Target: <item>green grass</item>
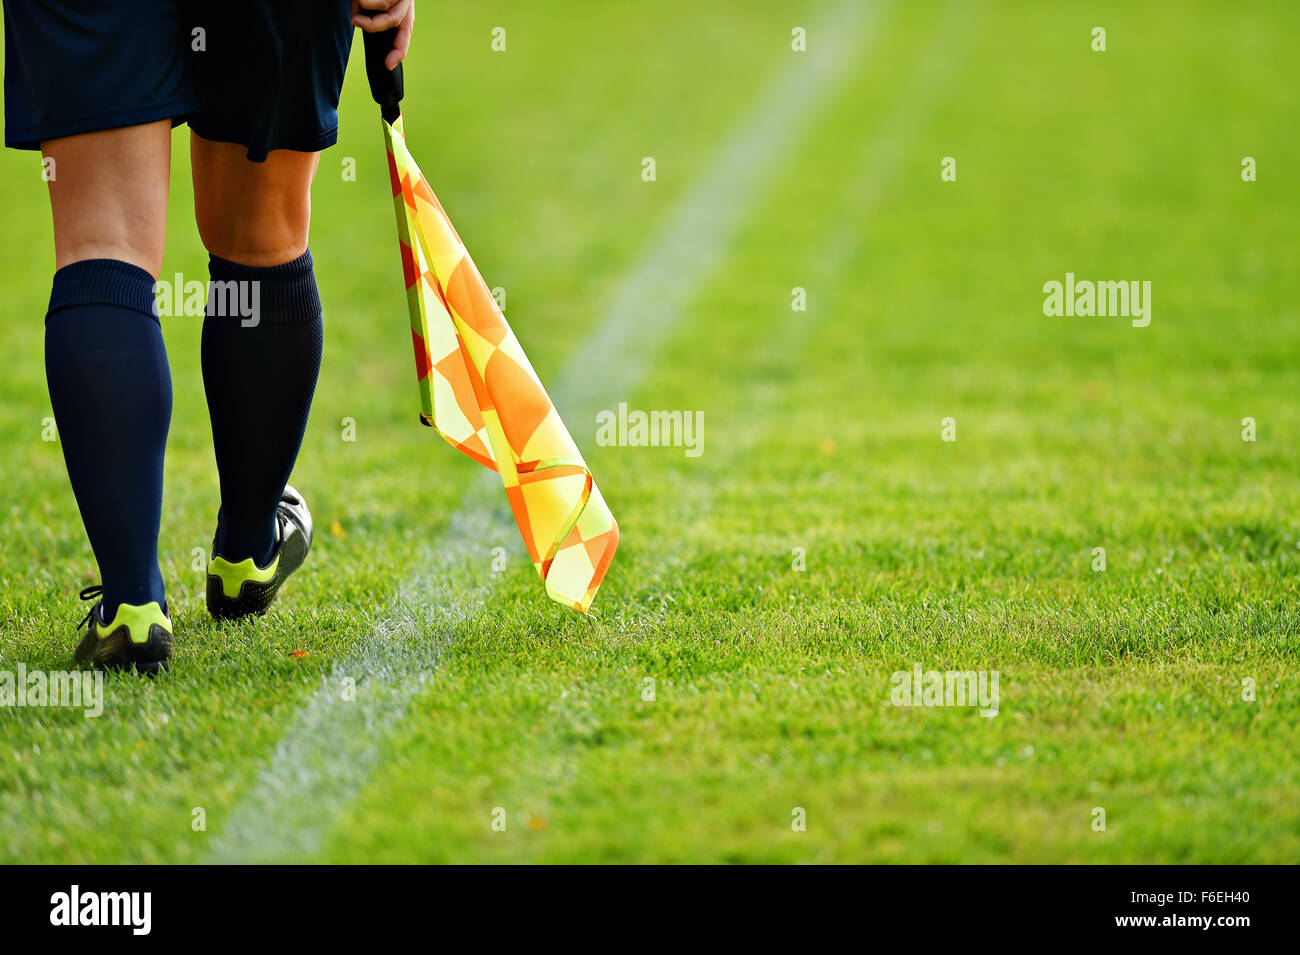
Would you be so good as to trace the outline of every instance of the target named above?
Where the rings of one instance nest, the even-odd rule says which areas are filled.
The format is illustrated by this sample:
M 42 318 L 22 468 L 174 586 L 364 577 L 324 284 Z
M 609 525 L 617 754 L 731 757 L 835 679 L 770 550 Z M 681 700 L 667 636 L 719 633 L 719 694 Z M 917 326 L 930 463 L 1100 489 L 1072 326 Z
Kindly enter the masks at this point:
M 448 573 L 472 611 L 403 639 L 444 644 L 436 672 L 399 721 L 374 736 L 379 765 L 345 807 L 314 824 L 326 837 L 307 861 L 1286 862 L 1300 854 L 1298 569 L 1300 565 L 1300 279 L 1296 259 L 1295 8 L 1285 3 L 1109 3 L 1092 10 L 993 1 L 887 7 L 849 69 L 765 187 L 644 379 L 608 405 L 703 411 L 706 450 L 596 447 L 593 422 L 568 421 L 622 526 L 624 542 L 590 620 L 550 605 L 519 555 L 496 580 L 486 544 Z M 443 534 L 477 468 L 420 426 L 379 130 L 355 62 L 344 94 L 342 139 L 321 161 L 311 242 L 326 308 L 326 354 L 315 410 L 293 482 L 307 494 L 321 532 L 311 563 L 265 620 L 221 629 L 207 619 L 191 549 L 208 545 L 218 499 L 198 362 L 198 319 L 164 322 L 176 388 L 161 549 L 179 640 L 174 671 L 152 683 L 110 677 L 102 719 L 65 709 L 0 709 L 0 861 L 201 862 L 321 680 L 354 658 Z M 423 12 L 406 80 L 409 142 L 489 282 L 508 289 L 508 316 L 544 381 L 553 381 L 764 85 L 794 58 L 790 28 L 815 25 L 823 4 L 520 5 L 495 2 Z M 0 155 L 5 375 L 0 380 L 0 668 L 66 666 L 75 643 L 76 589 L 98 579 L 55 444 L 39 440 L 46 414 L 41 325 L 53 252 L 46 200 L 33 154 Z M 1153 281 L 1153 323 L 1140 330 L 1119 319 L 1044 318 L 1041 286 L 1064 276 Z M 999 670 L 1001 712 L 890 706 L 890 673 L 914 667 Z M 206 274 L 191 216 L 184 130 L 176 134 L 172 220 L 165 273 Z M 489 52 L 489 29 L 507 26 L 508 53 Z M 1241 157 L 1257 157 L 1259 181 L 1240 181 Z M 958 182 L 940 181 L 941 157 L 957 157 Z M 1108 28 L 1108 52 L 1088 49 L 1095 25 Z M 808 312 L 790 312 L 794 286 L 808 289 Z M 658 182 L 640 180 L 645 155 L 657 157 Z M 957 420 L 957 441 L 940 440 L 942 418 Z M 357 183 L 338 176 L 347 156 L 358 161 Z M 358 441 L 341 441 L 342 418 L 355 418 Z M 1093 547 L 1106 548 L 1107 570 L 1091 570 Z M 202 806 L 208 831 L 191 830 L 191 809 Z M 1257 442 L 1240 438 L 1246 416 L 1257 420 Z M 806 809 L 807 831 L 791 830 L 793 808 Z

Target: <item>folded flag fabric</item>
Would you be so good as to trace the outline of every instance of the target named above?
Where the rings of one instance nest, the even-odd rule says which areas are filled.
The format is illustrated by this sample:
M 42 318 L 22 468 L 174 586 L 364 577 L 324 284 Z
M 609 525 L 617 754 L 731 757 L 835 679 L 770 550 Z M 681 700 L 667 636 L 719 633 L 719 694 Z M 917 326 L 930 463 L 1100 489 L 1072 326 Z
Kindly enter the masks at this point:
M 422 409 L 421 420 L 438 431 L 449 443 L 500 475 L 520 532 L 549 597 L 586 614 L 618 547 L 619 529 L 584 460 L 509 325 L 432 190 L 407 148 L 401 115 L 392 122 L 383 121 L 396 212 Z

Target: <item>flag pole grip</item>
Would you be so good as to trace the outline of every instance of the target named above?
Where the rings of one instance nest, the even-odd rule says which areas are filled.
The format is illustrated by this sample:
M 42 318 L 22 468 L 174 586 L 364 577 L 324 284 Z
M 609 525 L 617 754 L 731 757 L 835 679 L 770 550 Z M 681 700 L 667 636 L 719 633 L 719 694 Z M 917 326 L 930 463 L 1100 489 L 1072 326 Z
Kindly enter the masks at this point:
M 403 71 L 401 62 L 391 71 L 386 68 L 384 61 L 387 55 L 394 47 L 397 28 L 377 33 L 363 32 L 365 52 L 366 71 L 372 97 L 381 108 L 381 114 L 386 122 L 393 123 L 400 117 L 400 103 L 404 94 Z M 357 11 L 362 16 L 370 15 L 363 8 Z

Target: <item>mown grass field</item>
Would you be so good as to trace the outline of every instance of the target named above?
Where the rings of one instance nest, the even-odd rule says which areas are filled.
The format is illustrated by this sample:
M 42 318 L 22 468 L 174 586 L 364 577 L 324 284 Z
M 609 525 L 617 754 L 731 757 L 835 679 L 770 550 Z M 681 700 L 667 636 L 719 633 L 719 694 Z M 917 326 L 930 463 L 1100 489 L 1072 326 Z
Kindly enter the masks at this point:
M 515 541 L 501 493 L 488 493 L 494 537 L 465 537 L 453 519 L 482 470 L 420 426 L 380 129 L 355 59 L 344 94 L 340 143 L 322 158 L 311 243 L 326 309 L 326 352 L 313 417 L 294 479 L 316 514 L 318 546 L 271 616 L 225 628 L 208 620 L 192 551 L 208 546 L 219 501 L 198 361 L 199 318 L 163 321 L 176 385 L 161 553 L 179 640 L 173 671 L 154 682 L 110 677 L 101 719 L 70 709 L 0 709 L 0 859 L 10 862 L 394 861 L 949 862 L 1294 862 L 1300 855 L 1298 619 L 1300 552 L 1300 287 L 1296 36 L 1300 9 L 1280 3 L 1098 3 L 1089 9 L 1025 2 L 793 3 L 490 3 L 422 4 L 407 74 L 407 138 L 489 283 L 507 289 L 507 317 L 549 384 L 611 315 L 611 301 L 718 167 L 720 150 L 777 82 L 839 49 L 842 65 L 771 147 L 765 169 L 679 303 L 667 285 L 645 289 L 647 316 L 674 309 L 635 380 L 609 382 L 599 407 L 700 410 L 705 449 L 598 447 L 591 416 L 560 404 L 622 527 L 623 545 L 589 620 L 549 604 Z M 55 442 L 43 442 L 42 322 L 54 255 L 38 159 L 10 151 L 0 157 L 0 348 L 0 668 L 69 666 L 81 587 L 98 580 Z M 891 673 L 921 667 L 1000 672 L 1000 712 L 891 706 Z M 1042 284 L 1078 278 L 1152 281 L 1152 322 L 1044 316 Z M 177 130 L 167 276 L 206 277 L 206 259 L 192 223 L 184 130 Z M 284 817 L 260 818 L 277 773 L 290 782 Z M 342 678 L 356 679 L 359 699 L 330 701 Z M 503 573 L 491 566 L 498 541 L 513 547 Z M 808 51 L 791 51 L 793 27 L 808 28 Z M 505 25 L 507 51 L 491 51 L 491 28 Z M 957 159 L 957 181 L 941 181 L 941 158 Z M 1092 27 L 1107 28 L 1107 51 L 1091 50 Z M 1257 160 L 1258 181 L 1241 180 L 1245 156 Z M 791 311 L 793 288 L 806 289 L 807 311 Z

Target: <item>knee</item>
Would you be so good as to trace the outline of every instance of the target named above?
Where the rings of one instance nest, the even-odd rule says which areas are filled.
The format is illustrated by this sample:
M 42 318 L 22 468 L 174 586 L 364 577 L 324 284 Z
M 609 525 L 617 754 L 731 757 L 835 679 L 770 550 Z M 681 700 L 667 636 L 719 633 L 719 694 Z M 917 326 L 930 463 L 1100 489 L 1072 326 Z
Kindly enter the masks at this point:
M 196 224 L 205 247 L 214 255 L 241 264 L 260 267 L 280 264 L 298 257 L 307 249 L 310 223 L 310 190 L 319 154 L 274 149 L 265 161 L 257 164 L 246 159 L 244 146 L 213 142 L 192 136 L 191 161 L 193 174 Z
M 82 260 L 102 258 L 125 261 L 157 275 L 161 264 L 165 237 L 170 154 L 170 122 L 161 122 L 54 139 L 42 143 L 44 155 L 57 164 L 57 175 L 49 180 L 57 268 Z
M 310 207 L 309 195 L 293 196 L 280 193 L 267 195 L 253 201 L 221 202 L 216 197 L 196 198 L 195 210 L 197 227 L 205 248 L 213 255 L 244 265 L 263 267 L 280 264 L 301 256 L 309 243 Z

